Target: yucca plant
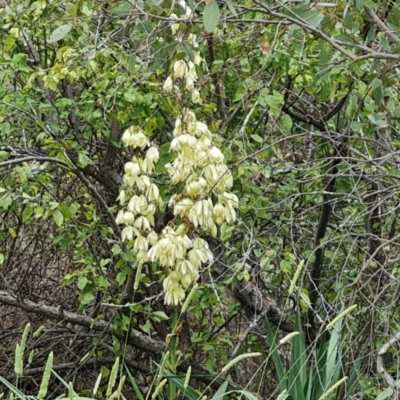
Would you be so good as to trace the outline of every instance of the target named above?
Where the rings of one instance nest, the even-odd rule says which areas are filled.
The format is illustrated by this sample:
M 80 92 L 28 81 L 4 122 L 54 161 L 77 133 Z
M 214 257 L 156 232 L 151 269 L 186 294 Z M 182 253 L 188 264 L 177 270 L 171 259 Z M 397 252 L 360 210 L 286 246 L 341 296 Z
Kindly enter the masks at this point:
M 276 335 L 266 317 L 265 324 L 271 347 L 270 352 L 270 356 L 275 367 L 281 393 L 278 397 L 279 400 L 330 400 L 337 399 L 337 394 L 338 390 L 342 384 L 346 384 L 346 389 L 349 393 L 355 384 L 360 364 L 355 363 L 349 376 L 344 376 L 345 360 L 341 339 L 343 335 L 342 319 L 337 321 L 330 332 L 325 331 L 319 339 L 318 349 L 314 351 L 306 345 L 305 335 L 302 330 L 299 315 L 296 320 L 295 327 L 298 334 L 291 336 L 292 346 L 289 365 L 286 369 L 278 352 L 279 345 L 283 342 L 276 343 Z

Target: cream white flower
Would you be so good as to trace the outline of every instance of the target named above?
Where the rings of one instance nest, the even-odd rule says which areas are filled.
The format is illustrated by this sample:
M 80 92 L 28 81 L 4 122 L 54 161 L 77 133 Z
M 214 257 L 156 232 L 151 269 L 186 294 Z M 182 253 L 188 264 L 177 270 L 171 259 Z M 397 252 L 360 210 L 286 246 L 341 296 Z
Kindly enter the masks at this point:
M 147 137 L 139 127 L 131 127 L 125 131 L 122 137 L 122 141 L 127 145 L 125 146 L 131 146 L 135 148 L 139 148 L 143 149 L 150 144 L 148 139 Z
M 140 191 L 145 192 L 147 189 L 151 184 L 150 178 L 146 175 L 142 175 L 136 178 L 136 186 Z
M 187 73 L 187 66 L 185 61 L 183 60 L 178 60 L 176 61 L 175 61 L 173 69 L 174 69 L 174 77 L 177 78 L 183 78 Z
M 132 187 L 134 186 L 136 181 L 136 177 L 126 174 L 124 174 L 123 179 L 123 181 L 127 186 Z
M 189 213 L 194 203 L 191 199 L 187 198 L 183 198 L 185 199 L 180 200 L 175 204 L 174 209 L 174 215 L 176 216 L 183 217 L 188 216 Z
M 209 223 L 209 221 L 212 216 L 212 204 L 210 199 L 205 200 L 201 200 L 194 204 L 192 208 L 189 213 L 189 219 L 194 225 L 197 229 L 198 226 L 207 227 Z
M 198 253 L 200 258 L 203 263 L 209 262 L 212 263 L 213 261 L 213 255 L 209 248 L 208 244 L 204 239 L 200 238 L 195 238 L 193 241 L 193 249 L 194 249 L 199 252 Z
M 203 61 L 202 57 L 201 57 L 199 52 L 194 52 L 194 64 L 199 66 Z
M 188 66 L 188 77 L 192 80 L 194 81 L 198 79 L 197 73 L 196 71 L 195 64 L 191 61 L 189 61 Z
M 208 151 L 210 150 L 212 146 L 212 142 L 210 136 L 206 134 L 201 136 L 200 136 L 198 140 L 198 146 L 202 149 L 206 151 Z
M 136 253 L 143 251 L 147 252 L 148 248 L 148 240 L 144 237 L 140 235 L 135 239 L 134 247 L 133 248 Z M 147 254 L 146 257 L 147 259 Z
M 194 48 L 198 48 L 199 46 L 198 42 L 197 41 L 197 36 L 191 33 L 187 36 L 187 42 L 193 46 Z
M 134 227 L 138 229 L 139 231 L 143 231 L 145 230 L 149 231 L 151 230 L 151 226 L 149 221 L 146 217 L 142 216 L 139 216 L 134 223 Z
M 196 147 L 197 143 L 197 139 L 193 136 L 189 134 L 182 134 L 172 140 L 170 148 L 173 151 L 181 151 L 185 149 L 185 147 L 189 147 L 193 149 Z
M 172 24 L 171 27 L 172 35 L 174 35 L 175 36 L 180 27 L 179 23 L 174 23 L 176 24 Z
M 123 223 L 127 225 L 131 225 L 133 224 L 135 220 L 135 216 L 130 212 L 128 211 L 124 213 L 123 218 Z
M 164 288 L 165 292 L 165 301 L 164 299 L 165 304 L 170 305 L 178 305 L 185 297 L 185 293 L 182 287 L 179 283 L 174 283 L 168 284 L 168 289 Z M 168 278 L 167 276 L 166 281 Z
M 140 175 L 140 173 L 141 173 L 139 164 L 135 162 L 127 162 L 124 168 L 126 173 L 134 177 Z
M 179 261 L 178 262 L 176 266 L 176 271 L 177 271 L 182 275 L 190 274 L 195 271 L 197 270 L 189 260 L 184 259 Z
M 154 246 L 158 241 L 158 236 L 156 232 L 152 231 L 148 234 L 147 238 L 148 242 L 151 246 Z
M 199 136 L 204 134 L 211 135 L 211 133 L 208 128 L 206 124 L 202 122 L 198 121 L 197 121 L 195 129 L 196 129 L 196 134 Z
M 163 90 L 166 92 L 171 92 L 173 88 L 173 81 L 171 76 L 168 76 L 165 82 L 164 81 Z M 179 25 L 178 26 L 179 28 Z
M 220 203 L 232 207 L 236 207 L 236 209 L 239 205 L 239 202 L 238 197 L 233 193 L 225 192 L 218 196 L 218 198 Z
M 157 209 L 156 204 L 154 203 L 149 203 L 145 212 L 146 212 L 147 215 L 154 215 L 156 213 Z M 160 200 L 160 198 L 158 198 L 157 201 L 158 203 Z
M 120 205 L 124 205 L 125 203 L 126 198 L 126 194 L 125 190 L 121 190 L 118 197 L 117 198 L 118 201 L 119 199 Z
M 211 163 L 212 162 L 218 164 L 222 163 L 224 160 L 224 156 L 219 148 L 213 146 L 209 152 L 208 156 Z
M 184 289 L 188 288 L 194 280 L 198 280 L 197 279 L 193 279 L 191 275 L 187 274 L 181 277 L 181 284 Z
M 189 75 L 186 79 L 185 85 L 185 89 L 188 90 L 192 90 L 194 87 L 194 82 L 193 80 Z
M 129 142 L 130 142 L 132 134 L 131 129 L 127 129 L 123 134 L 121 139 L 127 146 Z
M 208 185 L 205 179 L 201 177 L 197 181 L 193 181 L 188 184 L 187 183 L 186 190 L 187 194 L 192 198 L 196 198 L 205 194 L 205 191 Z
M 124 224 L 123 223 L 123 217 L 125 212 L 122 208 L 118 213 L 116 218 L 115 220 L 118 225 Z
M 153 146 L 147 150 L 146 157 L 146 159 L 155 163 L 157 163 L 159 159 L 159 152 L 157 148 Z
M 182 123 L 181 118 L 177 118 L 175 122 L 175 128 L 174 126 L 173 136 L 176 137 L 182 134 Z
M 200 97 L 200 92 L 196 89 L 192 91 L 191 98 L 192 102 L 196 104 L 201 104 L 202 102 L 201 95 Z
M 225 220 L 228 223 L 234 222 L 236 219 L 236 213 L 235 208 L 238 208 L 239 204 L 238 198 L 235 194 L 226 192 L 224 192 L 224 193 L 218 196 L 219 200 L 220 203 L 226 206 L 225 208 L 226 216 Z
M 141 196 L 134 195 L 130 200 L 127 207 L 129 211 L 133 213 L 134 215 L 139 214 L 140 214 L 145 210 L 147 209 L 148 203 L 146 197 L 143 195 L 139 195 Z
M 216 165 L 210 164 L 204 168 L 204 175 L 208 183 L 216 192 L 220 193 L 226 190 L 226 189 L 230 189 L 233 185 L 233 178 L 231 172 L 225 164 L 220 164 Z
M 197 120 L 195 113 L 189 110 L 190 109 L 185 109 L 184 112 L 184 121 L 187 123 L 196 122 Z
M 175 35 L 177 31 L 178 31 L 180 26 L 179 27 L 179 23 L 176 23 L 171 25 L 172 35 Z M 171 15 L 171 19 L 172 18 L 177 20 L 178 18 L 178 16 L 176 14 L 172 13 Z
M 223 225 L 221 224 L 226 221 L 226 209 L 223 205 L 218 203 L 218 204 L 215 205 L 213 209 L 213 213 L 215 222 L 219 225 Z
M 143 264 L 147 262 L 148 262 L 147 253 L 147 251 L 141 250 L 136 254 L 136 258 L 139 263 L 139 264 Z
M 134 229 L 132 226 L 128 226 L 124 228 L 121 233 L 121 238 L 123 242 L 126 240 L 132 240 L 133 238 L 134 233 Z
M 153 184 L 152 184 L 148 187 L 147 192 L 147 197 L 150 202 L 157 201 L 159 197 L 159 189 L 157 185 Z

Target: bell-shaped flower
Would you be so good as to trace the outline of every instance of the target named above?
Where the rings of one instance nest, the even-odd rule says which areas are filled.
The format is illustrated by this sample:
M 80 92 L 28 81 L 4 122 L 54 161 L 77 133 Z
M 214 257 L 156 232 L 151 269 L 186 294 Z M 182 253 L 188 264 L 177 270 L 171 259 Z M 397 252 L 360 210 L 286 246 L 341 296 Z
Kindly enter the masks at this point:
M 124 228 L 121 233 L 121 239 L 123 243 L 126 240 L 132 240 L 134 236 L 134 230 L 133 226 L 128 226 Z
M 153 183 L 153 184 L 150 185 L 147 190 L 147 197 L 150 202 L 154 202 L 158 200 L 159 196 L 159 190 L 158 186 Z
M 127 207 L 129 211 L 133 213 L 134 215 L 141 214 L 142 214 L 143 211 L 147 209 L 148 203 L 146 197 L 143 195 L 139 195 L 141 196 L 134 195 L 130 200 Z
M 136 177 L 132 176 L 128 174 L 124 174 L 123 179 L 123 181 L 127 186 L 132 187 L 135 185 L 136 181 Z
M 136 228 L 140 231 L 150 231 L 151 229 L 151 225 L 149 221 L 146 217 L 142 216 L 139 216 L 134 223 L 135 228 Z
M 203 59 L 200 55 L 200 52 L 194 52 L 194 64 L 199 66 L 203 61 Z
M 175 205 L 174 206 L 174 214 L 175 216 L 184 217 L 188 216 L 189 213 L 194 203 L 191 199 L 187 198 L 180 199 L 182 200 L 177 201 Z
M 193 79 L 189 76 L 186 78 L 185 85 L 185 89 L 190 91 L 190 90 L 194 89 L 194 83 Z
M 148 262 L 147 253 L 147 251 L 141 250 L 136 255 L 136 259 L 139 264 L 143 264 L 147 262 Z
M 156 244 L 158 241 L 158 236 L 156 232 L 151 230 L 147 236 L 148 243 L 152 246 L 156 245 Z
M 168 77 L 165 82 L 163 86 L 163 90 L 166 92 L 171 92 L 173 88 L 173 81 L 171 76 L 168 76 Z
M 200 136 L 204 134 L 210 135 L 211 133 L 208 128 L 208 127 L 205 123 L 198 121 L 196 123 L 196 135 L 199 136 Z
M 174 36 L 179 29 L 179 23 L 175 23 L 171 25 L 171 27 L 172 35 Z M 178 17 L 176 14 L 173 13 L 170 15 L 172 19 L 176 19 L 177 21 Z
M 148 176 L 146 175 L 140 175 L 136 180 L 136 186 L 141 192 L 145 192 L 147 189 L 151 184 L 151 182 Z
M 175 61 L 173 69 L 174 69 L 174 77 L 177 78 L 183 78 L 187 73 L 187 66 L 185 61 L 183 60 L 178 60 L 176 61 Z
M 147 238 L 144 237 L 140 235 L 135 239 L 134 247 L 133 245 L 133 250 L 137 253 L 141 251 L 142 251 L 146 252 L 146 256 L 147 258 L 148 242 Z
M 200 148 L 206 151 L 209 151 L 212 147 L 211 135 L 207 134 L 204 134 L 198 138 L 198 144 Z
M 118 197 L 117 198 L 118 201 L 119 199 L 120 205 L 124 205 L 125 203 L 126 198 L 126 194 L 125 190 L 121 190 Z
M 128 211 L 124 213 L 123 218 L 123 223 L 126 225 L 131 225 L 133 224 L 135 220 L 135 216 L 130 212 Z
M 220 149 L 215 146 L 213 146 L 209 152 L 208 155 L 210 162 L 217 164 L 223 163 L 224 159 L 224 156 Z
M 198 48 L 199 46 L 198 42 L 197 41 L 197 36 L 191 33 L 187 36 L 187 42 L 194 48 Z
M 165 301 L 164 299 L 165 304 L 170 305 L 178 305 L 185 297 L 185 293 L 182 287 L 179 283 L 174 283 L 170 285 L 169 286 L 168 290 L 165 290 Z
M 146 153 L 146 159 L 155 163 L 157 163 L 159 159 L 159 152 L 157 148 L 153 146 L 149 148 Z
M 125 212 L 122 208 L 118 213 L 116 218 L 115 220 L 118 225 L 120 225 L 124 223 L 123 218 Z
M 196 228 L 199 226 L 207 226 L 209 218 L 212 217 L 212 203 L 210 199 L 206 199 L 208 200 L 201 200 L 194 204 L 190 212 L 189 213 L 189 220 L 193 223 Z
M 196 89 L 195 88 L 192 92 L 191 97 L 192 102 L 196 104 L 201 104 L 202 102 L 201 96 L 199 91 Z
M 189 61 L 188 66 L 188 77 L 193 81 L 197 80 L 198 78 L 196 70 L 195 65 L 192 61 Z
M 212 263 L 213 261 L 213 255 L 209 248 L 208 244 L 204 239 L 200 238 L 195 238 L 193 241 L 193 249 L 197 251 L 200 259 L 204 263 L 208 262 Z
M 173 136 L 176 137 L 182 134 L 182 123 L 181 118 L 178 117 L 175 122 L 175 126 L 173 132 Z
M 134 177 L 140 175 L 141 172 L 140 169 L 139 163 L 135 162 L 127 162 L 124 168 L 126 173 L 129 175 Z
M 222 223 L 226 221 L 226 209 L 224 206 L 224 205 L 218 203 L 218 204 L 215 205 L 213 209 L 213 216 L 214 220 L 218 225 L 222 225 Z

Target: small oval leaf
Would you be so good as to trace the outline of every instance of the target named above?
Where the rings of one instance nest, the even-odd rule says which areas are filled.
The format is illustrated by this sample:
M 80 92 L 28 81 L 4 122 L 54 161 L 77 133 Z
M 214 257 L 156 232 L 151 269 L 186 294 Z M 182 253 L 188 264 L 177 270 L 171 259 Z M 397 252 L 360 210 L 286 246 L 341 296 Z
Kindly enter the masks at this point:
M 71 30 L 71 26 L 67 24 L 63 25 L 54 30 L 47 40 L 48 43 L 51 43 L 56 42 L 63 39 L 70 31 Z
M 212 0 L 205 6 L 203 16 L 203 20 L 204 26 L 206 31 L 211 32 L 215 29 L 219 21 L 220 15 L 220 11 L 218 6 L 216 0 Z

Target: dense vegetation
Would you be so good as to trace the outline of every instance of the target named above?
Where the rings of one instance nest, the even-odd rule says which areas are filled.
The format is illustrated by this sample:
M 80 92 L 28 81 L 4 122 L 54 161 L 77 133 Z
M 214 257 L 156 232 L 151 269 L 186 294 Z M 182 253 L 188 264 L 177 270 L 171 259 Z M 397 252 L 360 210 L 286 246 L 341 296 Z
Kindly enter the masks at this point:
M 339 0 L 328 2 L 243 0 L 167 1 L 31 0 L 1 0 L 0 5 L 0 229 L 0 379 L 5 398 L 63 398 L 190 399 L 397 399 L 398 362 L 396 344 L 400 337 L 399 264 L 400 110 L 400 8 L 395 1 Z

